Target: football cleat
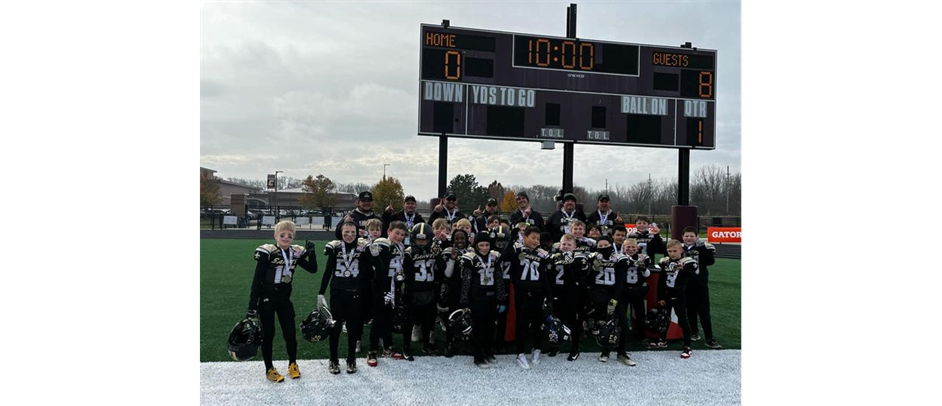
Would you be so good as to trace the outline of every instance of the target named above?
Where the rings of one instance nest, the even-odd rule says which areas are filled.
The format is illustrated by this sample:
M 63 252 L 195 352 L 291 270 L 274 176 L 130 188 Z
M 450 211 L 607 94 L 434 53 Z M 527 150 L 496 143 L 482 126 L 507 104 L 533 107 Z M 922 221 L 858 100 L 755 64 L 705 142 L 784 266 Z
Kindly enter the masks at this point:
M 492 354 L 490 354 L 485 356 L 485 361 L 489 364 L 497 364 L 498 362 L 494 355 Z
M 683 352 L 682 350 L 681 358 L 685 359 L 689 359 L 691 356 L 691 351 L 690 347 L 684 347 Z
M 331 361 L 330 360 L 328 369 L 331 374 L 339 374 L 340 372 L 339 363 L 337 362 Z
M 609 357 L 609 354 L 605 352 L 601 352 L 599 356 L 599 361 L 604 363 L 608 361 Z
M 405 359 L 402 353 L 398 352 L 394 352 L 391 357 L 394 359 L 399 360 Z
M 269 368 L 266 375 L 268 380 L 272 381 L 273 382 L 279 382 L 279 383 L 284 381 L 284 377 L 274 368 Z
M 567 360 L 568 361 L 574 361 L 578 359 L 580 355 L 580 352 L 572 352 L 568 355 Z
M 353 361 L 348 361 L 346 371 L 348 374 L 352 374 L 357 372 L 357 368 L 356 365 L 355 360 Z
M 636 366 L 636 362 L 632 360 L 628 354 L 626 353 L 619 353 L 617 357 L 618 361 L 622 362 L 623 363 L 627 366 Z
M 540 360 L 541 350 L 537 349 L 534 349 L 532 353 L 532 364 L 534 365 L 538 365 L 540 364 Z
M 702 339 L 700 335 L 696 333 L 692 335 L 691 336 L 691 341 L 695 341 L 693 342 L 699 341 Z
M 411 351 L 404 351 L 402 355 L 403 358 L 401 359 L 404 359 L 408 361 L 413 361 L 415 360 L 412 354 L 411 355 Z
M 289 364 L 288 369 L 289 376 L 293 379 L 297 379 L 301 376 L 298 365 L 295 361 L 294 363 Z
M 711 339 L 706 341 L 705 345 L 710 348 L 716 349 L 720 349 L 724 348 L 714 339 Z
M 657 345 L 658 348 L 667 348 L 668 346 L 668 342 L 665 340 L 660 340 L 662 341 L 658 341 L 656 345 Z
M 480 368 L 485 369 L 489 367 L 488 363 L 486 362 L 484 358 L 479 356 L 475 356 L 474 359 L 474 365 Z
M 519 366 L 523 369 L 530 369 L 530 365 L 525 356 L 525 354 L 518 354 L 516 361 L 518 365 Z
M 367 361 L 368 366 L 373 367 L 377 367 L 378 363 L 376 352 L 372 351 L 368 352 Z

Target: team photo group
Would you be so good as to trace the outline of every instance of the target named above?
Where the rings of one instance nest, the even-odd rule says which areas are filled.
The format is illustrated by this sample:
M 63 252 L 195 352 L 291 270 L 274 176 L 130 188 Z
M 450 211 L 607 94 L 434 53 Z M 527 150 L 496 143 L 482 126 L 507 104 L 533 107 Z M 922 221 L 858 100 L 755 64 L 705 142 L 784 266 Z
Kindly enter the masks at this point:
M 373 195 L 368 190 L 357 195 L 356 208 L 337 224 L 334 240 L 322 247 L 326 259 L 315 310 L 298 319 L 291 298 L 293 277 L 299 267 L 312 274 L 318 271 L 316 243 L 294 244 L 296 225 L 284 220 L 274 226 L 274 244 L 259 245 L 254 254 L 255 268 L 246 317 L 235 326 L 228 340 L 229 353 L 234 360 L 249 360 L 261 349 L 268 381 L 283 382 L 285 377 L 275 368 L 272 355 L 277 321 L 287 349 L 287 376 L 297 379 L 301 376 L 297 361 L 297 329 L 308 342 L 329 341 L 329 374 L 341 373 L 339 340 L 346 334 L 345 373 L 357 373 L 357 355 L 364 346 L 367 366 L 378 367 L 388 360 L 416 361 L 413 343 L 426 356 L 473 355 L 473 366 L 485 369 L 497 363 L 495 353 L 513 353 L 518 368 L 529 369 L 540 366 L 541 357 L 565 354 L 568 362 L 580 359 L 580 340 L 593 339 L 601 349 L 596 360 L 606 362 L 613 356 L 626 366 L 638 365 L 626 349 L 629 340 L 644 348 L 668 348 L 668 327 L 673 313 L 682 332 L 681 359 L 692 357 L 691 342 L 703 339 L 708 348 L 722 348 L 714 337 L 711 326 L 707 267 L 714 264 L 715 247 L 699 238 L 695 227 L 684 228 L 682 240 L 662 239 L 659 228 L 646 217 L 624 218 L 613 210 L 608 194 L 599 195 L 591 213 L 587 204 L 584 212 L 572 192 L 561 195 L 561 208 L 547 217 L 532 208 L 526 191 L 516 193 L 517 208 L 509 217 L 500 215 L 495 198 L 468 215 L 459 210 L 457 196 L 449 191 L 426 219 L 417 212 L 416 198 L 406 195 L 402 210 L 396 211 L 390 205 L 380 212 L 373 212 Z M 435 340 L 435 328 L 442 328 L 444 340 Z M 646 302 L 650 292 L 656 292 L 656 305 Z M 644 331 L 653 331 L 658 338 L 646 337 Z M 394 346 L 394 335 L 401 336 L 401 344 Z M 629 233 L 626 222 L 635 224 Z

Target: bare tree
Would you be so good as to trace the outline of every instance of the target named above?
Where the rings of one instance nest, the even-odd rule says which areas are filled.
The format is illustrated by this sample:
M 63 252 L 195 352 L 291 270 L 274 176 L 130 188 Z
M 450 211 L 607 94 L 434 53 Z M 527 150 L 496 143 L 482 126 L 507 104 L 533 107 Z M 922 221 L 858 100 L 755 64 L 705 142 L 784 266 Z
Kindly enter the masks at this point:
M 724 170 L 718 166 L 714 165 L 701 167 L 695 172 L 690 187 L 690 200 L 692 205 L 698 206 L 698 212 L 703 215 L 714 215 L 725 212 L 726 183 L 726 174 Z
M 372 188 L 372 186 L 361 182 L 355 183 L 340 183 L 336 183 L 336 188 L 337 192 L 340 192 L 357 194 L 363 191 L 370 191 Z
M 678 186 L 678 182 L 675 178 L 668 180 L 660 180 L 653 183 L 654 196 L 651 214 L 669 214 L 670 212 L 671 206 L 677 204 Z
M 728 208 L 726 211 L 727 215 L 741 216 L 741 202 L 742 180 L 742 173 L 737 173 L 730 176 L 727 184 L 726 191 L 728 194 Z
M 267 189 L 267 184 L 265 181 L 254 179 L 248 179 L 228 177 L 226 180 L 231 182 L 238 183 L 243 185 L 257 188 L 263 190 Z
M 500 202 L 504 198 L 505 190 L 503 186 L 498 181 L 494 180 L 488 187 L 488 196 Z

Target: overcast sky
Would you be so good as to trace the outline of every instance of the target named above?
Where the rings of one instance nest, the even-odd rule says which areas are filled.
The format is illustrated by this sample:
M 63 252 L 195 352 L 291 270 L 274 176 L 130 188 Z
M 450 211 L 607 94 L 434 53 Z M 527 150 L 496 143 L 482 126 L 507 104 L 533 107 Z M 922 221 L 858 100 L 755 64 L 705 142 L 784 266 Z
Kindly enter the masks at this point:
M 387 174 L 401 179 L 406 192 L 424 200 L 437 194 L 438 138 L 417 135 L 419 25 L 449 19 L 453 26 L 546 35 L 564 36 L 568 2 L 369 2 L 345 1 L 341 2 L 203 2 L 201 10 L 200 67 L 200 166 L 218 170 L 217 176 L 261 179 L 278 169 L 294 179 L 322 173 L 337 182 L 375 184 L 382 176 L 384 163 L 388 163 Z M 578 2 L 578 38 L 674 46 L 690 41 L 694 46 L 718 50 L 717 90 L 717 148 L 712 151 L 692 151 L 691 168 L 715 164 L 739 173 L 741 158 L 741 98 L 740 93 L 741 35 L 740 2 Z M 562 185 L 562 146 L 543 152 L 539 143 L 449 138 L 449 179 L 459 173 L 472 173 L 484 186 L 495 179 L 505 184 Z M 598 189 L 617 184 L 628 185 L 647 178 L 666 179 L 677 177 L 678 151 L 673 149 L 575 145 L 575 185 Z

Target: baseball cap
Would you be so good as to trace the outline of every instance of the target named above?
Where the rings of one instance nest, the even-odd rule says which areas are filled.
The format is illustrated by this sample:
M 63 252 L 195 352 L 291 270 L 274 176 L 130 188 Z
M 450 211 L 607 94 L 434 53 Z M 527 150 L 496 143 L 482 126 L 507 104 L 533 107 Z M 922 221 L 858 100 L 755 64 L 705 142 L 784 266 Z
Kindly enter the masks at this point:
M 566 193 L 563 197 L 563 199 L 562 199 L 564 202 L 568 200 L 570 200 L 577 201 L 577 200 L 574 194 L 570 193 Z
M 493 205 L 497 205 L 498 204 L 496 199 L 492 198 L 490 198 L 489 200 L 488 198 L 487 205 L 489 206 Z
M 406 197 L 405 195 L 404 202 L 412 201 L 410 202 L 416 202 L 416 200 L 414 196 L 412 195 L 407 195 Z
M 364 192 L 360 192 L 358 196 L 358 200 L 365 201 L 372 201 L 373 199 L 372 193 L 369 191 L 362 191 Z
M 517 199 L 522 197 L 528 200 L 530 199 L 525 191 L 521 191 L 516 194 Z
M 445 196 L 443 197 L 447 200 L 457 200 L 457 197 L 454 192 L 447 192 Z
M 610 201 L 610 198 L 608 194 L 602 194 L 598 196 L 598 201 L 602 201 L 605 200 Z

